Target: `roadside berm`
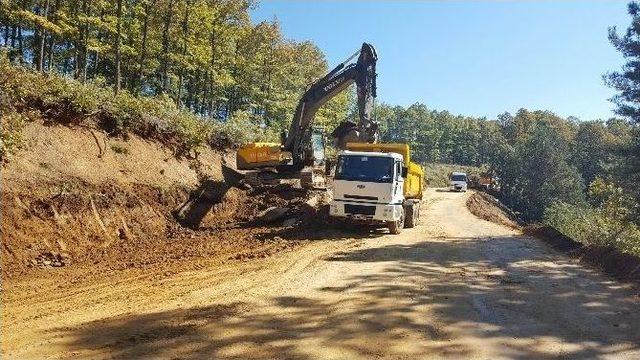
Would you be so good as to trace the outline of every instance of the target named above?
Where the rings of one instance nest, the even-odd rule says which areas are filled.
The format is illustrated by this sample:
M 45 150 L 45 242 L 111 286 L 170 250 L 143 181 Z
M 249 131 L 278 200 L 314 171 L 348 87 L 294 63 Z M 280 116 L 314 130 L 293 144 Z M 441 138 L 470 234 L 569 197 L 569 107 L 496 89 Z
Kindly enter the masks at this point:
M 278 237 L 280 233 L 295 234 L 298 229 L 320 227 L 326 219 L 321 216 L 326 194 L 322 191 L 309 191 L 286 185 L 260 189 L 241 186 L 228 175 L 230 154 L 204 151 L 191 158 L 177 157 L 170 150 L 155 143 L 131 135 L 127 141 L 111 138 L 96 130 L 30 123 L 25 130 L 27 144 L 11 161 L 3 165 L 1 198 L 2 274 L 5 280 L 33 276 L 62 276 L 72 268 L 86 275 L 133 268 L 168 267 L 171 263 L 179 269 L 199 266 L 199 262 L 221 262 L 263 257 L 292 248 L 303 242 L 294 236 Z M 194 259 L 189 262 L 179 260 Z

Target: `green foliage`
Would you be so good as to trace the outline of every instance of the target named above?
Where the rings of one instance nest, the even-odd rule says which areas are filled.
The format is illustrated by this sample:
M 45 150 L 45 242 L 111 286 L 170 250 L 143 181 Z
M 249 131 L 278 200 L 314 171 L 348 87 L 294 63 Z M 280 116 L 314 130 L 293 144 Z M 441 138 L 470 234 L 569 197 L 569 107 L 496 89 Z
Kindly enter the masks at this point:
M 172 148 L 177 156 L 197 154 L 198 149 L 204 146 L 215 145 L 215 138 L 224 138 L 226 142 L 218 148 L 236 147 L 246 141 L 252 141 L 262 134 L 254 123 L 248 122 L 240 126 L 233 118 L 225 124 L 215 120 L 207 120 L 185 109 L 178 109 L 173 101 L 165 96 L 136 98 L 124 90 L 115 96 L 109 89 L 90 82 L 84 83 L 54 74 L 41 74 L 22 67 L 9 64 L 6 57 L 0 57 L 0 93 L 4 94 L 5 107 L 18 110 L 11 112 L 3 112 L 2 142 L 3 156 L 16 147 L 20 140 L 19 129 L 25 117 L 20 113 L 37 112 L 45 121 L 68 124 L 98 126 L 112 135 L 125 137 L 130 133 L 136 134 L 148 139 L 154 139 Z
M 110 147 L 112 151 L 113 151 L 118 154 L 127 155 L 129 154 L 129 151 L 127 147 L 120 144 L 112 144 Z
M 23 141 L 22 130 L 26 117 L 20 113 L 17 112 L 12 103 L 8 93 L 5 91 L 0 91 L 0 163 L 4 162 L 22 145 Z M 0 53 L 0 66 L 2 66 L 3 53 Z
M 555 202 L 546 208 L 544 215 L 544 222 L 570 237 L 582 243 L 601 246 L 611 246 L 619 249 L 624 252 L 640 256 L 640 228 L 629 219 L 634 207 L 634 200 L 624 193 L 623 189 L 598 177 L 589 187 L 589 200 L 593 205 L 584 204 L 579 206 L 562 202 Z
M 377 108 L 376 117 L 381 123 L 382 140 L 388 142 L 406 142 L 412 145 L 412 158 L 430 167 L 435 168 L 433 185 L 446 186 L 446 171 L 437 171 L 438 163 L 452 163 L 469 166 L 487 165 L 489 172 L 497 176 L 501 200 L 527 220 L 540 220 L 547 205 L 560 202 L 581 206 L 585 205 L 586 185 L 599 176 L 616 180 L 617 184 L 624 184 L 627 190 L 635 188 L 631 181 L 624 183 L 623 179 L 633 179 L 638 176 L 628 172 L 622 175 L 621 164 L 627 164 L 629 159 L 628 147 L 638 127 L 620 119 L 611 119 L 607 122 L 597 121 L 580 122 L 573 118 L 564 119 L 548 111 L 529 111 L 521 108 L 514 116 L 508 113 L 500 114 L 497 120 L 479 119 L 454 115 L 448 112 L 430 110 L 424 104 L 417 103 L 406 108 L 382 104 Z
M 615 26 L 609 29 L 609 38 L 614 47 L 621 53 L 627 62 L 620 71 L 612 72 L 604 75 L 605 82 L 619 92 L 611 100 L 616 106 L 616 112 L 640 125 L 640 93 L 638 89 L 640 85 L 640 49 L 638 45 L 640 41 L 640 4 L 636 1 L 631 1 L 628 5 L 628 13 L 631 17 L 631 23 L 622 37 L 618 34 Z M 637 185 L 640 180 L 640 132 L 636 129 L 633 134 L 633 139 L 620 149 L 626 158 L 625 162 L 618 165 L 619 182 L 625 184 L 625 188 L 634 194 L 636 202 L 640 203 L 640 189 Z M 636 223 L 640 223 L 640 214 L 635 214 Z
M 82 113 L 91 113 L 99 108 L 112 113 L 113 130 L 118 132 L 140 121 L 140 117 L 127 118 L 138 105 L 133 98 L 140 96 L 164 96 L 181 109 L 185 108 L 202 117 L 223 122 L 239 112 L 246 112 L 255 125 L 287 129 L 298 99 L 307 87 L 327 71 L 325 56 L 316 45 L 310 42 L 296 42 L 284 38 L 277 20 L 252 24 L 248 11 L 255 6 L 254 0 L 123 0 L 117 1 L 95 0 L 66 0 L 41 2 L 18 0 L 2 4 L 0 19 L 4 31 L 0 33 L 0 44 L 9 47 L 12 60 L 42 72 L 57 73 L 74 78 L 79 82 L 62 82 L 52 76 L 45 92 L 38 88 L 40 99 L 46 104 L 53 104 L 66 94 L 71 107 Z M 329 126 L 344 119 L 348 113 L 351 100 L 348 94 L 341 94 L 318 113 L 318 124 Z M 119 84 L 135 97 L 125 96 L 108 109 L 102 106 L 104 99 L 85 91 L 92 82 L 99 88 Z M 177 131 L 190 131 L 177 125 Z M 120 2 L 123 11 L 117 10 Z
M 399 106 L 392 107 L 385 104 L 378 106 L 376 113 L 377 120 L 381 123 L 381 137 L 384 142 L 407 142 L 411 144 L 413 149 L 412 157 L 417 161 L 426 162 L 454 163 L 468 165 L 478 165 L 489 155 L 480 152 L 485 149 L 478 146 L 481 141 L 481 127 L 487 125 L 478 119 L 460 116 L 455 116 L 445 111 L 440 112 L 429 110 L 424 104 L 416 103 L 405 109 Z
M 531 112 L 520 110 L 514 119 L 516 123 L 523 118 L 529 118 L 526 131 L 519 132 L 510 144 L 505 161 L 495 164 L 496 173 L 500 179 L 501 191 L 505 197 L 505 202 L 521 213 L 526 219 L 535 219 L 540 218 L 545 207 L 555 201 L 563 201 L 568 203 L 577 204 L 583 201 L 582 191 L 583 187 L 582 180 L 576 169 L 568 163 L 570 147 L 569 146 L 570 136 L 566 131 L 565 124 L 555 115 L 545 112 Z
M 23 143 L 22 129 L 25 119 L 21 114 L 11 111 L 0 109 L 0 163 L 6 161 L 10 155 L 12 155 Z
M 637 45 L 640 40 L 640 6 L 637 1 L 633 1 L 628 4 L 628 12 L 632 19 L 631 24 L 623 36 L 617 35 L 617 30 L 615 26 L 609 29 L 609 38 L 614 47 L 628 60 L 620 72 L 614 72 L 606 74 L 604 78 L 608 85 L 619 91 L 619 94 L 613 97 L 612 101 L 617 105 L 617 110 L 618 114 L 633 119 L 635 122 L 640 123 L 640 107 L 637 105 L 640 100 L 640 95 L 636 89 L 640 81 L 640 50 Z
M 213 147 L 219 149 L 235 148 L 240 145 L 255 141 L 278 142 L 277 135 L 273 133 L 272 129 L 257 125 L 255 120 L 251 114 L 243 111 L 236 111 L 227 122 L 217 124 L 216 129 L 209 140 L 209 144 Z

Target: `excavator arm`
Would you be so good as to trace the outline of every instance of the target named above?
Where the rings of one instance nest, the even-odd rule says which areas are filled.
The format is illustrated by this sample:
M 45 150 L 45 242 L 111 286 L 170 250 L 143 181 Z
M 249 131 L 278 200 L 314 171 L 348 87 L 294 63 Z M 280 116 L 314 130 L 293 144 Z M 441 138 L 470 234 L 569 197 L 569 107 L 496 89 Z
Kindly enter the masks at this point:
M 315 116 L 320 107 L 354 83 L 356 83 L 359 118 L 359 123 L 355 124 L 347 121 L 340 124 L 331 134 L 336 140 L 336 144 L 341 148 L 345 146 L 346 142 L 376 142 L 378 134 L 378 125 L 371 116 L 376 95 L 376 67 L 377 55 L 373 46 L 367 43 L 363 43 L 362 48 L 322 78 L 314 83 L 305 93 L 298 103 L 290 129 L 283 143 L 283 150 L 292 153 L 293 169 L 300 169 L 309 163 L 312 159 L 312 155 L 309 149 L 311 140 L 312 126 Z M 359 60 L 354 64 L 349 64 L 357 55 Z

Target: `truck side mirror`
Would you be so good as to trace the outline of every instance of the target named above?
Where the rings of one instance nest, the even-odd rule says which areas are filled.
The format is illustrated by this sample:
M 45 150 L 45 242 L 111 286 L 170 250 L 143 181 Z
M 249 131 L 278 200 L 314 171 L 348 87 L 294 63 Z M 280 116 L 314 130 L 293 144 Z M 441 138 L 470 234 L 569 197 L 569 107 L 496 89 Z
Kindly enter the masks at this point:
M 401 176 L 404 178 L 406 178 L 408 174 L 408 168 L 406 167 L 402 167 Z

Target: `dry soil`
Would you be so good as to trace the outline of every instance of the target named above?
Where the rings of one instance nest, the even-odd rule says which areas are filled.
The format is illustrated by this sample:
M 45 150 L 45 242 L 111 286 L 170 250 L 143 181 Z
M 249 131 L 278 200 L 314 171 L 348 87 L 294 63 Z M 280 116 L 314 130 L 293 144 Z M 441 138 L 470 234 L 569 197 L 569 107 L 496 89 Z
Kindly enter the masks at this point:
M 3 293 L 2 358 L 38 359 L 57 358 L 90 359 L 116 358 L 219 359 L 275 359 L 467 358 L 490 359 L 595 358 L 640 359 L 640 299 L 636 288 L 617 282 L 562 255 L 536 239 L 522 235 L 518 230 L 481 220 L 470 213 L 465 206 L 468 194 L 428 191 L 421 225 L 395 236 L 377 232 L 344 232 L 318 229 L 307 234 L 315 240 L 263 259 L 207 265 L 195 270 L 164 274 L 160 270 L 124 271 L 80 283 L 44 283 L 39 287 L 20 287 L 18 279 L 12 291 Z

